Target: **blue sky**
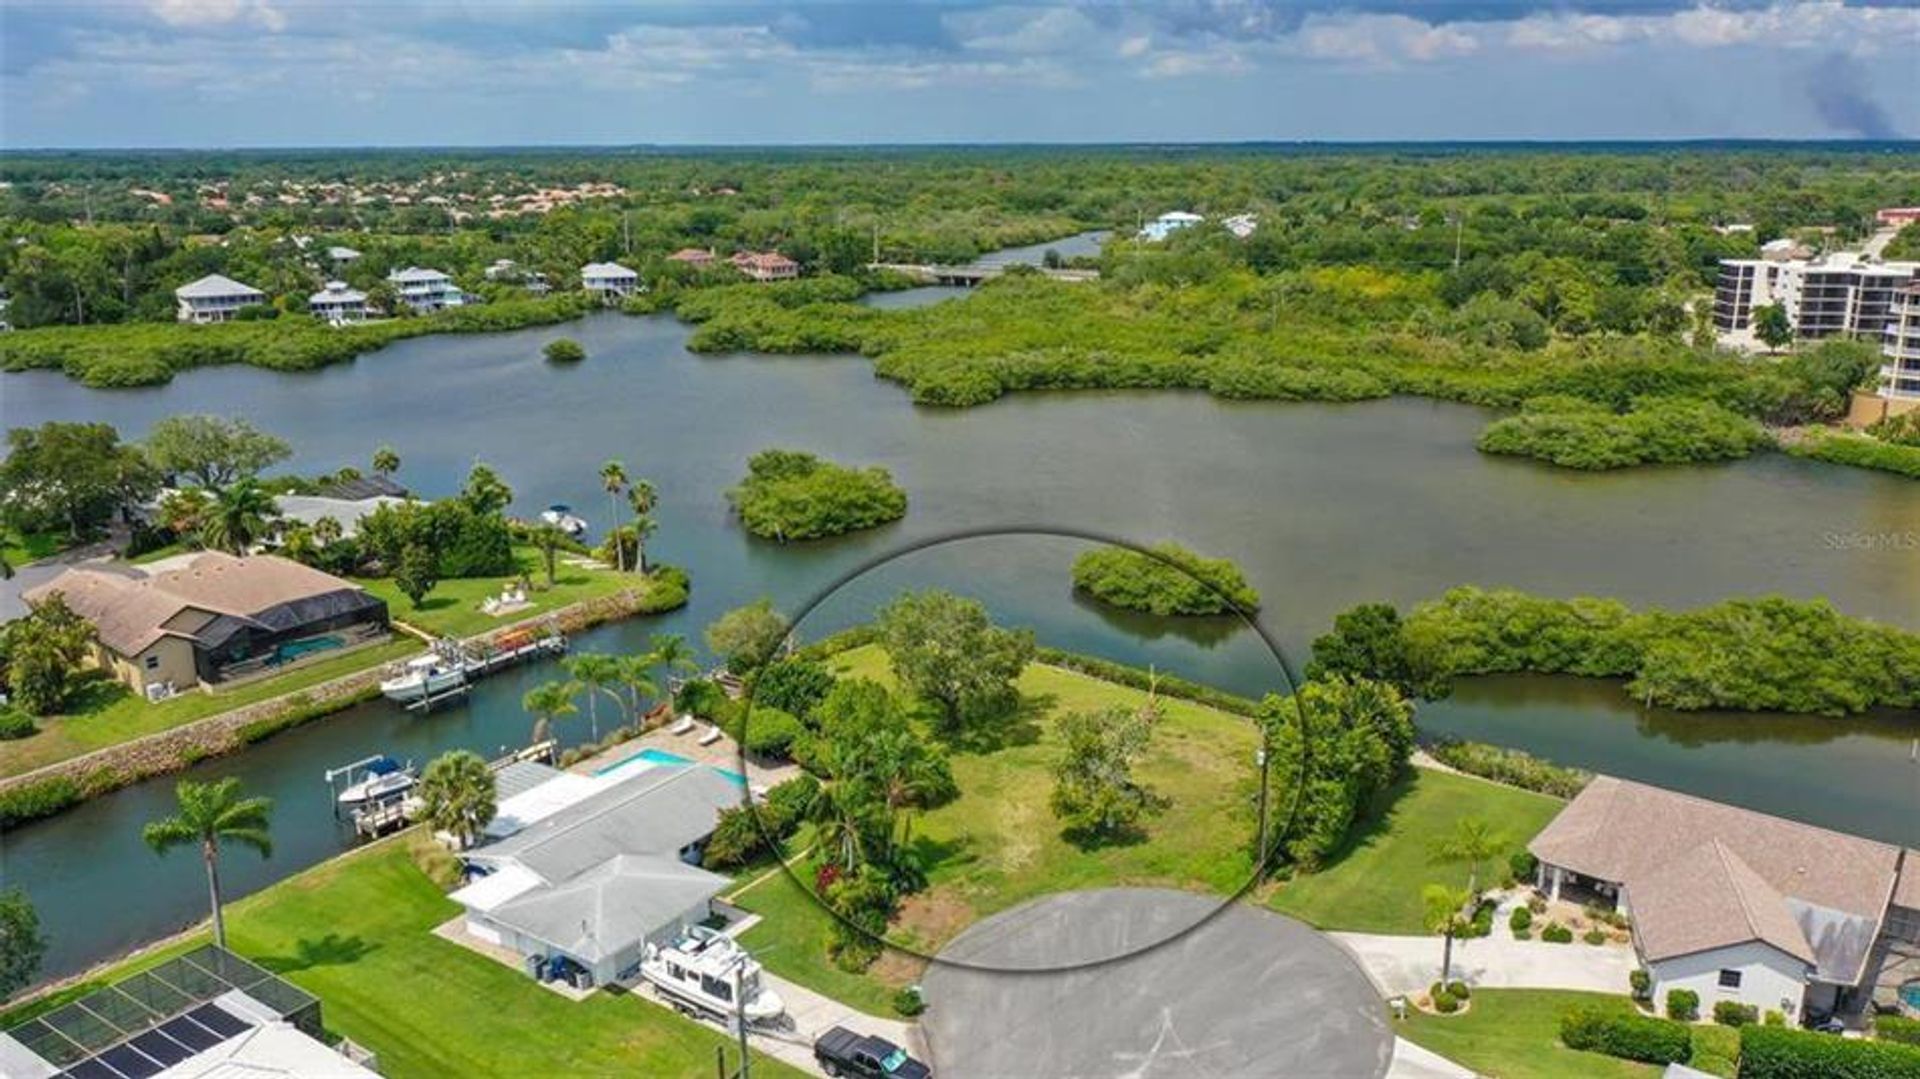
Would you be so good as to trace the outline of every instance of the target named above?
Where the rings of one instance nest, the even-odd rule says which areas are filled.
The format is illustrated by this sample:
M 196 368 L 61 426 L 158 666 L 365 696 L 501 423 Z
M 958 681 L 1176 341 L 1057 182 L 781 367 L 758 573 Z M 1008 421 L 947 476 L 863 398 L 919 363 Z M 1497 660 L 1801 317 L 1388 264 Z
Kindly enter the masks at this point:
M 1920 136 L 1920 0 L 1192 0 L 1014 3 L 812 0 L 616 3 L 521 0 L 0 0 L 0 146 L 284 146 L 433 144 L 998 142 Z

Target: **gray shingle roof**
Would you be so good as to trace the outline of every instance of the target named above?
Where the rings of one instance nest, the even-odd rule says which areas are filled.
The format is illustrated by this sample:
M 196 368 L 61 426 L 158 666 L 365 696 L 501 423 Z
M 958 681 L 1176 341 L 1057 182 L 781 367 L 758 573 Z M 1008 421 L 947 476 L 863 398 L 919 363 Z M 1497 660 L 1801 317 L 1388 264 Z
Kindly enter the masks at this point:
M 211 274 L 181 286 L 175 290 L 176 297 L 184 299 L 207 299 L 234 296 L 250 296 L 264 299 L 265 293 L 253 287 L 218 274 Z
M 743 803 L 743 789 L 713 769 L 699 765 L 658 765 L 540 820 L 508 838 L 471 852 L 469 857 L 476 862 L 519 863 L 552 885 L 565 882 L 622 855 L 672 855 L 712 832 L 721 810 Z
M 647 937 L 730 886 L 729 879 L 671 857 L 625 855 L 613 859 L 564 884 L 537 888 L 490 910 L 488 919 L 541 941 L 585 962 L 594 963 L 644 942 Z

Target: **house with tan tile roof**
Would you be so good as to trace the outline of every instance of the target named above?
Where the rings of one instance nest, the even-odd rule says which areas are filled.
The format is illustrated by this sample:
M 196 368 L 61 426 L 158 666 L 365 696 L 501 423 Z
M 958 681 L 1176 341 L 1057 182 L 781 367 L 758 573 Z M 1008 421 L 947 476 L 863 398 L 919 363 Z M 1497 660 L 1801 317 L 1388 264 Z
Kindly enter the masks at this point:
M 208 550 L 163 570 L 112 564 L 82 564 L 23 594 L 24 601 L 36 607 L 57 596 L 96 630 L 95 661 L 142 695 L 158 698 L 205 683 L 224 682 L 273 671 L 306 657 L 327 654 L 386 636 L 388 621 L 386 603 L 351 582 L 275 555 L 238 557 Z
M 1806 1012 L 1846 1012 L 1864 1007 L 1889 942 L 1920 944 L 1920 911 L 1902 908 L 1900 900 L 1920 900 L 1920 864 L 1899 847 L 1617 778 L 1600 775 L 1528 844 L 1539 863 L 1537 885 L 1553 897 L 1608 902 L 1632 918 L 1635 948 L 1652 978 L 1656 1001 L 1678 988 L 1696 991 L 1706 1015 L 1719 1000 L 1733 1000 L 1797 1017 Z

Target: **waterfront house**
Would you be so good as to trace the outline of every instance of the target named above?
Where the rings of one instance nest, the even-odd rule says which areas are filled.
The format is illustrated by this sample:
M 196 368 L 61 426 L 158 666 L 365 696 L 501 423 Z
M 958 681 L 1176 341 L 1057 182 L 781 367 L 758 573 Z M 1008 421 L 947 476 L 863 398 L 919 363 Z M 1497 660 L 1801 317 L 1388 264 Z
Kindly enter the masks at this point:
M 1199 224 L 1205 220 L 1202 215 L 1185 211 L 1172 211 L 1162 214 L 1153 221 L 1146 224 L 1139 232 L 1140 238 L 1152 242 L 1161 242 L 1177 231 Z
M 351 288 L 342 281 L 328 281 L 322 291 L 311 294 L 309 298 L 309 310 L 314 317 L 333 324 L 363 322 L 368 316 L 367 293 Z
M 210 274 L 175 289 L 178 322 L 202 324 L 230 321 L 241 308 L 267 303 L 267 295 L 262 291 L 219 274 Z
M 1735 1001 L 1796 1019 L 1806 1014 L 1857 1014 L 1876 994 L 1876 982 L 1888 954 L 1920 949 L 1920 855 L 1894 846 L 1613 777 L 1597 776 L 1527 847 L 1539 861 L 1536 885 L 1553 898 L 1602 903 L 1630 915 L 1634 946 L 1652 981 L 1654 1000 L 1662 1004 L 1672 989 L 1696 991 L 1703 1016 L 1720 1000 Z
M 352 264 L 358 261 L 363 257 L 361 252 L 346 246 L 330 246 L 326 253 L 329 261 L 336 270 Z
M 470 301 L 468 295 L 455 285 L 449 275 L 437 270 L 410 266 L 390 273 L 386 279 L 393 287 L 398 298 L 416 312 L 431 313 L 450 307 L 462 306 Z
M 768 282 L 798 278 L 800 269 L 798 263 L 777 252 L 738 252 L 728 260 L 734 267 L 753 280 L 760 282 Z
M 1251 236 L 1258 228 L 1258 216 L 1249 213 L 1231 216 L 1224 219 L 1222 223 L 1228 232 L 1238 239 L 1245 239 Z
M 666 257 L 667 261 L 681 263 L 698 270 L 704 270 L 712 266 L 716 260 L 716 256 L 711 249 L 684 248 Z
M 518 265 L 514 260 L 502 258 L 494 261 L 482 272 L 487 281 L 516 281 L 522 276 Z
M 381 507 L 402 505 L 410 500 L 406 498 L 380 495 L 359 499 L 345 499 L 319 496 L 297 495 L 281 495 L 275 497 L 275 504 L 280 516 L 279 523 L 283 528 L 294 525 L 312 526 L 323 518 L 330 518 L 340 525 L 343 539 L 357 535 L 360 522 Z
M 633 295 L 639 288 L 640 278 L 636 271 L 615 263 L 589 263 L 581 269 L 582 286 L 587 293 L 603 300 L 613 300 Z
M 155 700 L 204 683 L 218 683 L 265 673 L 303 657 L 333 651 L 385 637 L 388 625 L 387 604 L 353 583 L 287 559 L 265 555 L 242 557 L 208 551 L 144 568 L 122 564 L 82 564 L 23 594 L 28 606 L 38 606 L 56 594 L 95 629 L 94 662 L 137 691 Z
M 450 896 L 465 909 L 465 933 L 480 940 L 515 951 L 531 968 L 535 960 L 566 958 L 588 971 L 597 986 L 613 981 L 636 967 L 646 944 L 666 942 L 713 915 L 713 898 L 732 885 L 728 879 L 699 867 L 700 855 L 723 810 L 741 804 L 744 790 L 733 780 L 706 765 L 661 763 L 591 777 L 557 772 L 530 787 L 507 773 L 530 767 L 516 764 L 501 773 L 498 817 L 486 834 L 505 836 L 463 853 L 474 880 Z

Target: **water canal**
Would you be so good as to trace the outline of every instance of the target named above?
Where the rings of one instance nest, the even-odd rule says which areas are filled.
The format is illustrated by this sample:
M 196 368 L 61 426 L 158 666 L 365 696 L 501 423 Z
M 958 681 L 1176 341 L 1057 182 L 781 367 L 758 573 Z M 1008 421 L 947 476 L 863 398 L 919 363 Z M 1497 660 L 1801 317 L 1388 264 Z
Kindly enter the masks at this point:
M 0 421 L 11 427 L 53 419 L 109 421 L 134 438 L 166 414 L 207 411 L 243 416 L 293 443 L 297 471 L 364 465 L 374 447 L 391 443 L 405 460 L 400 478 L 425 496 L 451 494 L 475 459 L 492 463 L 517 491 L 516 513 L 566 501 L 602 529 L 609 515 L 595 472 L 611 456 L 657 484 L 662 500 L 652 554 L 687 567 L 695 580 L 691 606 L 666 617 L 601 628 L 575 642 L 583 649 L 637 650 L 654 631 L 689 635 L 728 607 L 764 594 L 791 608 L 850 568 L 904 544 L 958 529 L 1046 523 L 1149 541 L 1168 538 L 1236 560 L 1268 600 L 1261 619 L 1296 659 L 1341 609 L 1371 599 L 1409 604 L 1464 582 L 1682 606 L 1762 592 L 1829 597 L 1848 613 L 1920 625 L 1920 553 L 1870 538 L 1920 532 L 1920 498 L 1909 481 L 1773 455 L 1729 465 L 1581 476 L 1477 454 L 1472 444 L 1485 412 L 1412 398 L 1349 405 L 1234 403 L 1173 391 L 1029 394 L 963 412 L 919 409 L 857 357 L 694 357 L 674 319 L 603 314 L 573 324 L 494 335 L 416 338 L 338 367 L 294 375 L 239 367 L 188 371 L 163 387 L 97 392 L 49 371 L 0 375 Z M 1920 766 L 1907 758 L 1920 721 L 1909 715 L 1846 719 L 1644 714 L 1613 685 L 1558 678 L 1501 678 L 1474 682 L 1420 713 L 1423 725 L 1888 840 L 1920 844 Z M 64 974 L 204 916 L 204 886 L 197 858 L 158 859 L 139 844 L 139 825 L 167 810 L 172 778 L 145 783 L 0 837 L 0 876 L 32 894 L 52 941 L 43 974 Z M 1066 577 L 1073 545 L 1028 538 L 974 541 L 913 556 L 824 609 L 806 632 L 832 630 L 899 586 L 936 584 L 972 593 L 1050 642 L 1168 669 L 1248 694 L 1274 687 L 1274 669 L 1251 633 L 1120 619 L 1074 601 Z M 552 670 L 525 667 L 480 684 L 466 705 L 422 719 L 377 701 L 195 769 L 195 776 L 242 775 L 249 790 L 276 798 L 274 859 L 239 853 L 222 866 L 232 895 L 244 894 L 336 852 L 348 839 L 331 821 L 321 769 L 381 750 L 420 761 L 455 745 L 490 752 L 526 739 L 520 695 Z M 911 493 L 911 512 L 901 524 L 827 544 L 785 548 L 749 539 L 730 522 L 724 496 L 751 453 L 768 445 L 808 449 L 845 462 L 885 464 Z M 540 361 L 540 345 L 562 335 L 581 340 L 591 358 L 564 369 Z M 918 290 L 881 299 L 888 306 L 947 298 L 958 290 Z

